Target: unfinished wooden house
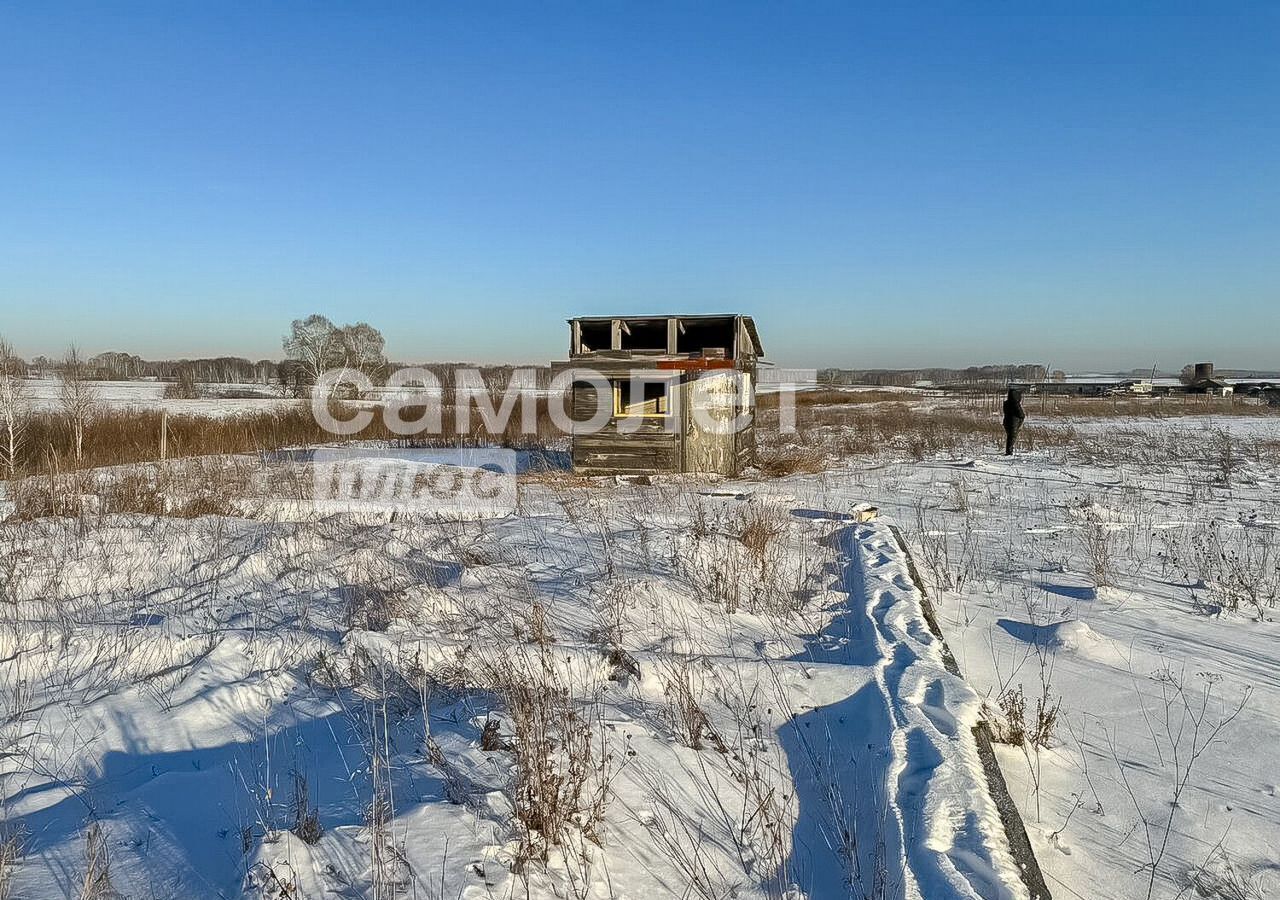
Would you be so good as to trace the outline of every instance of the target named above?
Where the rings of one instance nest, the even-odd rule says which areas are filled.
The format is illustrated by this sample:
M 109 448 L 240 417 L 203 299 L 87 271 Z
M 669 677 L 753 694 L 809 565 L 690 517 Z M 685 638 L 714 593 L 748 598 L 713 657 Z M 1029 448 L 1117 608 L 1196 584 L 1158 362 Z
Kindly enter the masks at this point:
M 570 319 L 569 360 L 552 364 L 555 371 L 573 370 L 569 405 L 573 421 L 572 458 L 574 469 L 585 474 L 700 473 L 736 474 L 755 460 L 754 416 L 757 363 L 764 353 L 753 319 L 740 315 L 585 317 Z

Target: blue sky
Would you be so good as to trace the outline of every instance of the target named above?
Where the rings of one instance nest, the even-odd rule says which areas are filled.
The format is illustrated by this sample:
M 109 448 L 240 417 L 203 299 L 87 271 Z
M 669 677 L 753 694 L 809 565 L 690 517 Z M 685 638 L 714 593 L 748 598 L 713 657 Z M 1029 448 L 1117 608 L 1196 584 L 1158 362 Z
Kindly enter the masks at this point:
M 0 330 L 27 355 L 56 352 L 73 340 L 90 352 L 120 348 L 149 357 L 215 354 L 275 357 L 289 320 L 313 312 L 381 327 L 393 358 L 542 361 L 563 354 L 568 315 L 737 310 L 755 315 L 770 356 L 786 365 L 905 366 L 1027 360 L 1075 369 L 1181 365 L 1193 359 L 1280 369 L 1280 6 L 1217 4 L 1029 4 L 677 3 L 28 3 L 0 6 Z

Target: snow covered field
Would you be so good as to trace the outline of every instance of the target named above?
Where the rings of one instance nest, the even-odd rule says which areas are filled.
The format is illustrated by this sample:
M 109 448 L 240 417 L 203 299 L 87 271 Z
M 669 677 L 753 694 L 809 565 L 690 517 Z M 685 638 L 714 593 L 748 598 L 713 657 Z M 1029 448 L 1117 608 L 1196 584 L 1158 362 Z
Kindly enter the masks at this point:
M 837 461 L 825 472 L 729 482 L 673 478 L 640 485 L 533 473 L 522 478 L 515 514 L 471 522 L 280 515 L 301 463 L 282 460 L 238 472 L 236 492 L 194 519 L 120 512 L 0 523 L 0 770 L 6 827 L 0 870 L 15 897 L 107 896 L 105 884 L 130 897 L 532 897 L 1009 898 L 1026 897 L 984 782 L 971 729 L 982 715 L 1012 744 L 997 749 L 1054 897 L 1263 897 L 1280 889 L 1280 670 L 1275 622 L 1280 504 L 1275 417 L 1078 422 L 1079 442 L 1004 459 L 979 448 L 918 459 L 894 446 Z M 966 680 L 948 674 L 890 523 L 902 529 Z M 860 525 L 855 513 L 869 501 L 882 516 Z
M 214 396 L 198 399 L 165 399 L 166 382 L 157 381 L 96 381 L 91 384 L 104 409 L 166 410 L 171 414 L 197 415 L 219 417 L 272 409 L 304 402 L 272 396 L 275 392 L 272 386 L 259 384 L 201 384 L 199 390 L 210 392 Z M 39 411 L 53 411 L 59 408 L 60 381 L 55 378 L 25 380 L 32 408 Z M 228 400 L 227 395 L 253 394 L 262 396 L 239 396 Z
M 1003 721 L 1001 698 L 1024 697 L 1028 724 L 1034 725 L 1038 702 L 1057 714 L 1048 746 L 1001 747 L 1001 759 L 1055 897 L 1265 897 L 1280 894 L 1280 628 L 1274 619 L 1280 592 L 1280 480 L 1274 452 L 1280 432 L 1274 419 L 1199 421 L 1175 418 L 1109 437 L 1115 457 L 1084 465 L 1069 452 L 1035 453 L 1013 458 L 970 456 L 891 466 L 855 476 L 910 531 L 914 552 L 941 591 L 942 627 L 968 681 L 988 698 L 992 719 Z M 1116 423 L 1080 423 L 1087 432 L 1103 434 Z

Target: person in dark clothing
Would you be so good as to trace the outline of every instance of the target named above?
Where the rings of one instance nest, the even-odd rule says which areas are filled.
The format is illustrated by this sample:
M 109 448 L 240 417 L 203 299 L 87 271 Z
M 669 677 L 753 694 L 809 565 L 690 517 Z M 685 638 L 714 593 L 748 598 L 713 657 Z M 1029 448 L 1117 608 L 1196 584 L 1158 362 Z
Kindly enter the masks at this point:
M 1021 403 L 1022 393 L 1020 389 L 1010 388 L 1003 405 L 1003 424 L 1006 436 L 1005 456 L 1013 456 L 1013 450 L 1018 433 L 1025 419 L 1025 414 Z

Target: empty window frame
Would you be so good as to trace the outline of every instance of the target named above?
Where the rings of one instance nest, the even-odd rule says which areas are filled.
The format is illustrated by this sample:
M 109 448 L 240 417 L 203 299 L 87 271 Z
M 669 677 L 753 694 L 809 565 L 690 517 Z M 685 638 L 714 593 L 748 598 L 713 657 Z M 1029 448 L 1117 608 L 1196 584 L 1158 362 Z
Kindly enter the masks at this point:
M 612 347 L 612 322 L 607 320 L 585 321 L 579 322 L 579 346 L 576 352 L 587 353 L 608 350 Z
M 651 418 L 665 417 L 669 411 L 669 393 L 670 383 L 666 381 L 635 381 L 627 379 L 613 381 L 614 416 L 624 418 L 638 417 Z
M 631 351 L 666 352 L 668 338 L 667 319 L 621 319 L 620 324 L 620 349 Z
M 692 318 L 682 318 L 677 336 L 677 353 L 732 358 L 735 352 L 735 338 L 736 320 L 732 317 L 702 319 Z

